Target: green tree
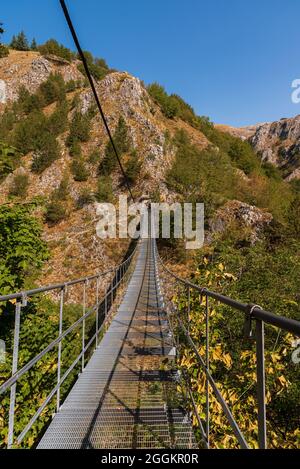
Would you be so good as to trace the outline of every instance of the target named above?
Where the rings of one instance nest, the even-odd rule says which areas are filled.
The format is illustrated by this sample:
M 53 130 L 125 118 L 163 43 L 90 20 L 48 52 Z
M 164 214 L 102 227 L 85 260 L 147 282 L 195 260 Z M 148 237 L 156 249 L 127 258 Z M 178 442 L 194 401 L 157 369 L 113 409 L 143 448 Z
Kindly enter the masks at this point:
M 82 115 L 80 111 L 75 111 L 71 123 L 70 127 L 70 131 L 66 143 L 70 148 L 73 144 L 77 142 L 87 142 L 90 137 L 90 121 L 87 115 Z
M 75 181 L 82 182 L 87 180 L 89 175 L 89 172 L 85 164 L 84 160 L 82 156 L 78 157 L 75 157 L 72 162 L 71 164 L 71 168 L 73 176 Z
M 9 51 L 7 47 L 0 42 L 0 58 L 6 57 L 9 53 Z M 3 26 L 2 28 L 3 23 L 0 22 L 0 37 L 4 32 Z
M 136 150 L 133 150 L 127 162 L 125 170 L 126 176 L 129 183 L 130 184 L 135 184 L 140 173 L 141 167 L 141 162 L 138 157 Z
M 67 213 L 66 202 L 68 197 L 69 189 L 69 183 L 68 176 L 64 175 L 57 189 L 52 192 L 50 199 L 46 207 L 46 211 L 45 218 L 48 223 L 52 225 L 60 222 L 66 217 Z
M 45 260 L 48 258 L 48 250 L 46 244 L 42 239 L 42 229 L 40 224 L 35 217 L 31 216 L 32 206 L 18 205 L 13 207 L 7 206 L 0 206 L 0 293 L 4 294 L 23 287 L 26 277 L 35 273 L 36 269 L 40 268 Z
M 13 36 L 10 46 L 12 48 L 16 50 L 22 51 L 26 51 L 30 50 L 30 46 L 29 45 L 28 40 L 23 30 L 17 36 Z
M 41 95 L 44 101 L 45 106 L 46 105 L 50 104 L 55 101 L 63 102 L 66 98 L 66 90 L 64 81 L 62 75 L 58 73 L 50 73 L 50 74 L 47 80 L 41 84 L 38 91 Z
M 97 201 L 100 202 L 112 202 L 113 200 L 113 193 L 111 177 L 107 175 L 103 176 L 100 176 L 98 180 L 98 184 L 97 191 L 95 195 Z
M 35 38 L 33 38 L 30 46 L 30 49 L 34 51 L 37 50 L 37 44 Z
M 61 44 L 60 44 L 54 39 L 50 39 L 43 44 L 38 46 L 37 48 L 39 52 L 43 55 L 55 55 L 64 59 L 68 61 L 72 61 L 76 56 L 72 51 Z

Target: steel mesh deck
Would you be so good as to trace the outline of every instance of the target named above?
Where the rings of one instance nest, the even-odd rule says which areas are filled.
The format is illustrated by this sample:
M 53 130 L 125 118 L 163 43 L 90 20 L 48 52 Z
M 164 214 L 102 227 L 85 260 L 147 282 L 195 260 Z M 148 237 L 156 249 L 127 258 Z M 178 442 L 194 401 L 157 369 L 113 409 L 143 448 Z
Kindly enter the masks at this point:
M 174 362 L 174 349 L 167 319 L 159 306 L 160 302 L 157 286 L 151 244 L 151 240 L 141 240 L 136 265 L 122 302 L 109 328 L 85 369 L 76 382 L 61 408 L 54 418 L 37 448 L 193 448 L 197 447 L 189 418 L 181 406 L 181 398 L 177 391 L 176 371 L 172 369 Z

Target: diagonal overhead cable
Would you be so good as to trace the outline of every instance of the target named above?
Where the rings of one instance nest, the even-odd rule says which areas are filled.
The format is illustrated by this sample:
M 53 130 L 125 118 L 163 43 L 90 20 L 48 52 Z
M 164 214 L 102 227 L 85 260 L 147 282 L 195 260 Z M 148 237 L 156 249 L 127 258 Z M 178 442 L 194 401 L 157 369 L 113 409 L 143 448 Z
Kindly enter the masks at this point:
M 59 0 L 62 8 L 69 28 L 78 52 L 82 62 L 88 79 L 96 102 L 99 111 L 109 138 L 116 157 L 126 184 L 128 190 L 131 197 L 134 203 L 134 198 L 130 187 L 126 173 L 122 165 L 121 160 L 119 155 L 110 130 L 105 116 L 91 75 L 89 69 L 86 59 L 82 50 L 75 30 L 71 19 L 66 5 L 64 0 Z

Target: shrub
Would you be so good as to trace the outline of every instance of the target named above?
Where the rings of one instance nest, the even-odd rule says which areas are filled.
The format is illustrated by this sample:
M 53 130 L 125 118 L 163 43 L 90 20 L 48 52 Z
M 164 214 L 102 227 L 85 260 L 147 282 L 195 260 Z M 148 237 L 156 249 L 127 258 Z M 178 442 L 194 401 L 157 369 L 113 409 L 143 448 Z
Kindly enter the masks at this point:
M 95 164 L 99 162 L 101 157 L 100 156 L 100 152 L 98 150 L 94 149 L 90 154 L 88 157 L 88 161 L 92 164 Z
M 64 81 L 61 75 L 57 73 L 50 73 L 48 79 L 40 85 L 38 92 L 41 95 L 45 105 L 48 105 L 55 101 L 64 101 L 66 98 L 66 90 Z
M 19 89 L 19 95 L 18 99 L 17 104 L 18 111 L 22 113 L 27 115 L 35 110 L 40 110 L 43 106 L 43 100 L 41 96 L 37 94 L 32 94 L 26 89 L 24 85 L 22 85 Z
M 80 112 L 76 111 L 73 116 L 70 127 L 70 132 L 67 139 L 67 144 L 70 148 L 75 142 L 85 142 L 89 140 L 90 136 L 90 122 L 87 115 L 82 115 Z
M 20 160 L 20 156 L 18 152 L 15 148 L 10 147 L 0 142 L 0 181 L 9 174 L 14 171 L 19 164 Z
M 29 178 L 27 174 L 25 173 L 19 173 L 15 175 L 9 190 L 9 194 L 14 196 L 21 197 L 26 197 L 29 184 Z
M 43 44 L 44 45 L 39 45 L 37 48 L 39 52 L 43 55 L 45 55 L 52 54 L 62 58 L 68 61 L 72 61 L 75 57 L 76 59 L 76 54 L 61 44 L 60 44 L 54 39 L 50 39 Z
M 40 145 L 38 143 L 46 125 L 46 118 L 43 113 L 39 110 L 29 113 L 28 117 L 18 122 L 14 130 L 12 138 L 14 146 L 19 149 L 22 153 L 26 154 L 30 151 L 37 149 Z
M 83 158 L 81 157 L 77 157 L 73 159 L 71 166 L 72 173 L 74 177 L 74 180 L 80 182 L 85 181 L 88 179 L 89 173 L 87 169 Z
M 7 47 L 2 44 L 1 43 L 0 41 L 0 58 L 6 57 L 9 53 L 9 51 Z M 4 32 L 3 26 L 2 28 L 3 23 L 0 23 L 0 37 Z
M 105 60 L 103 59 L 98 58 L 94 58 L 92 54 L 88 51 L 84 51 L 84 53 L 90 73 L 95 80 L 100 80 L 104 78 L 109 72 L 110 71 L 108 66 Z M 79 71 L 85 76 L 86 76 L 84 67 L 82 63 L 81 62 L 78 66 Z
M 69 184 L 68 177 L 65 175 L 62 179 L 57 189 L 54 190 L 50 198 L 50 200 L 46 207 L 46 211 L 45 218 L 47 222 L 51 224 L 55 224 L 63 220 L 67 216 L 66 202 L 69 190 Z
M 68 124 L 68 111 L 69 109 L 68 104 L 66 100 L 56 104 L 56 107 L 54 111 L 50 116 L 47 121 L 47 129 L 52 135 L 57 136 L 62 133 L 66 131 Z
M 80 209 L 84 207 L 84 206 L 92 203 L 95 201 L 95 197 L 93 193 L 92 194 L 88 188 L 85 188 L 81 191 L 76 203 L 77 208 Z
M 125 170 L 127 179 L 129 183 L 129 184 L 133 184 L 136 182 L 141 170 L 141 163 L 138 158 L 137 153 L 135 150 L 133 150 L 127 162 Z
M 178 112 L 178 105 L 177 100 L 173 97 L 168 95 L 163 87 L 157 83 L 154 83 L 148 86 L 148 91 L 150 95 L 159 106 L 160 106 L 163 113 L 166 117 L 171 118 L 175 117 Z
M 31 169 L 35 172 L 41 174 L 46 168 L 50 167 L 53 162 L 59 158 L 60 154 L 60 148 L 58 143 L 53 135 L 49 133 L 44 132 L 40 137 L 37 147 L 38 147 L 34 156 Z
M 98 184 L 97 191 L 95 195 L 97 201 L 100 202 L 111 202 L 113 201 L 113 197 L 112 182 L 110 176 L 100 176 L 98 180 Z

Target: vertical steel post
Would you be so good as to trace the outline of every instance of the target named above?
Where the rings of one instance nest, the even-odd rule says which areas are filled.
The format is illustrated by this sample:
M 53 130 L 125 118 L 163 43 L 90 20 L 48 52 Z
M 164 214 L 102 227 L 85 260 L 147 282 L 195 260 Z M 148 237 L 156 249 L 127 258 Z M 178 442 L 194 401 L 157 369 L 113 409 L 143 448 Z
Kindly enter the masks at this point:
M 256 369 L 257 377 L 257 390 L 258 412 L 258 440 L 260 449 L 267 449 L 266 424 L 266 412 L 265 389 L 265 369 L 264 346 L 264 322 L 257 319 L 256 322 L 256 348 L 257 370 Z
M 59 386 L 61 376 L 61 363 L 62 345 L 62 341 L 60 341 L 58 345 L 58 351 L 57 372 L 57 384 L 59 385 L 57 392 L 57 399 L 56 408 L 57 412 L 59 412 L 60 406 L 60 384 Z M 63 315 L 64 294 L 64 286 L 61 290 L 60 295 L 60 299 L 59 320 L 59 337 L 62 333 Z
M 188 285 L 187 294 L 188 305 L 187 312 L 187 330 L 189 334 L 190 326 L 190 288 Z
M 208 372 L 209 370 L 209 300 L 207 295 L 205 295 L 206 300 L 205 305 L 205 311 L 206 333 L 206 366 Z M 209 391 L 209 383 L 206 375 L 206 432 L 207 444 L 207 448 L 209 448 L 209 441 L 210 421 L 210 412 Z
M 99 322 L 99 277 L 97 277 L 96 282 L 96 341 L 95 345 L 97 349 L 98 346 L 98 340 Z
M 84 371 L 85 359 L 84 349 L 85 347 L 85 319 L 83 319 L 82 326 L 82 372 Z M 83 289 L 83 316 L 85 315 L 86 309 L 86 285 L 87 281 L 85 279 Z
M 12 375 L 17 372 L 18 366 L 19 341 L 20 329 L 20 321 L 21 303 L 17 301 L 15 308 L 15 318 L 14 339 L 13 354 L 12 371 Z M 9 414 L 8 437 L 8 449 L 12 447 L 14 438 L 14 419 L 15 411 L 16 389 L 16 383 L 12 385 L 10 392 L 10 401 Z

